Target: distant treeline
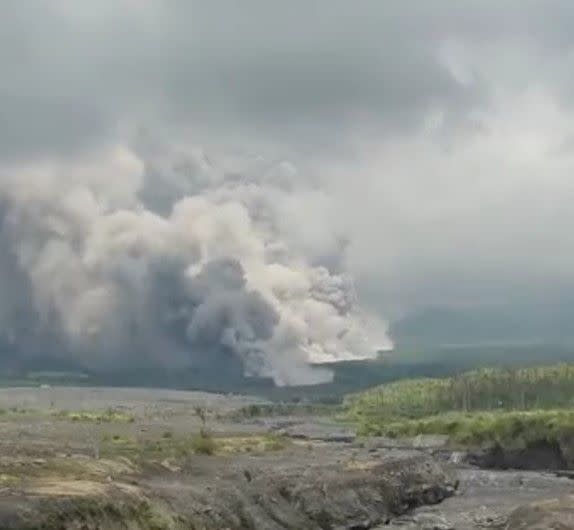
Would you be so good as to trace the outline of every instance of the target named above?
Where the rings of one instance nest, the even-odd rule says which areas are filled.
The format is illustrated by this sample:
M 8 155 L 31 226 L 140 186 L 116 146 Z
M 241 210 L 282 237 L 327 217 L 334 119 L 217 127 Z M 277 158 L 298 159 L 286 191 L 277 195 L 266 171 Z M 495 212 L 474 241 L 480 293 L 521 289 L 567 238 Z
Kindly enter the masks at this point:
M 556 409 L 571 407 L 574 403 L 574 364 L 556 364 L 556 365 L 532 367 L 517 369 L 493 368 L 485 368 L 446 378 L 433 378 L 404 380 L 380 386 L 348 397 L 345 401 L 345 405 L 351 417 L 357 420 L 379 420 L 402 418 L 421 418 L 451 411 L 464 411 Z

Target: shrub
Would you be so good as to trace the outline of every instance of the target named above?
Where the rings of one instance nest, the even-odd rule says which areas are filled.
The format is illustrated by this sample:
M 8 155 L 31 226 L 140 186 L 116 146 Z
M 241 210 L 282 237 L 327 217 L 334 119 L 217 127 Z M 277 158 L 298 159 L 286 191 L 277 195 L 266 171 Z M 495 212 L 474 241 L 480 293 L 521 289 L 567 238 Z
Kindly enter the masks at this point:
M 213 455 L 217 448 L 217 444 L 215 440 L 212 435 L 208 432 L 202 429 L 201 432 L 191 437 L 190 445 L 192 450 L 195 454 L 208 455 Z

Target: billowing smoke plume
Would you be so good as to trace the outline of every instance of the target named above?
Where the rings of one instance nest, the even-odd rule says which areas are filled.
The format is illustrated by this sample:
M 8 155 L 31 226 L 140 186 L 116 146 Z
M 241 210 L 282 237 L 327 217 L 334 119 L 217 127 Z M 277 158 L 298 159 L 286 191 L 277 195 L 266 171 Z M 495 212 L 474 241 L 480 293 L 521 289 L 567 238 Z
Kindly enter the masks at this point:
M 181 151 L 143 144 L 131 150 L 118 149 L 104 162 L 60 165 L 53 163 L 31 168 L 5 171 L 0 177 L 1 252 L 0 269 L 0 327 L 4 340 L 18 346 L 19 351 L 73 358 L 88 368 L 108 368 L 116 365 L 190 367 L 197 363 L 221 362 L 221 351 L 241 361 L 245 375 L 269 376 L 278 384 L 309 384 L 329 380 L 331 372 L 314 364 L 374 356 L 378 350 L 390 347 L 385 328 L 357 308 L 353 285 L 343 272 L 343 246 L 332 233 L 323 238 L 309 218 L 321 223 L 321 212 L 328 200 L 322 190 L 308 183 L 287 163 L 270 163 L 259 158 L 223 158 L 215 164 L 201 150 Z

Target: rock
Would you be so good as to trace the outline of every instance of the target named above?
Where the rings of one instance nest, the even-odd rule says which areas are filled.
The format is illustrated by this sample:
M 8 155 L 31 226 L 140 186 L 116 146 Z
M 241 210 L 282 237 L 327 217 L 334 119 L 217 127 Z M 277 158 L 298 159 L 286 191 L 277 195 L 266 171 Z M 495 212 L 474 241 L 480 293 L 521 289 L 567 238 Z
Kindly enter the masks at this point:
M 364 447 L 371 450 L 372 449 L 376 450 L 381 449 L 386 449 L 405 448 L 410 446 L 403 441 L 398 440 L 389 438 L 387 437 L 379 436 L 377 437 L 367 437 L 361 440 Z
M 482 528 L 503 528 L 507 521 L 507 516 L 498 513 L 492 509 L 492 507 L 481 506 L 478 510 L 470 514 L 470 518 L 475 526 Z
M 437 449 L 442 448 L 446 446 L 449 440 L 448 435 L 419 435 L 412 440 L 412 448 Z
M 414 521 L 418 526 L 421 530 L 454 530 L 454 526 L 443 517 L 439 515 L 424 514 L 426 515 L 420 515 L 415 517 Z
M 453 464 L 458 465 L 462 464 L 465 460 L 467 455 L 466 456 L 466 452 L 460 451 L 453 451 L 450 456 L 449 458 L 449 462 Z
M 163 467 L 170 471 L 175 473 L 181 471 L 181 467 L 176 465 L 176 464 L 169 459 L 164 459 L 161 463 L 162 467 Z
M 468 463 L 487 469 L 509 469 L 532 470 L 563 470 L 568 469 L 573 465 L 566 456 L 562 447 L 558 443 L 552 442 L 542 441 L 524 448 L 510 449 L 497 446 L 482 450 L 469 452 L 466 459 Z
M 574 495 L 570 495 L 556 499 L 534 503 L 518 508 L 510 516 L 506 528 L 508 530 L 520 530 L 524 529 L 533 530 L 544 530 L 555 529 L 566 530 L 574 528 Z
M 393 529 L 397 528 L 403 530 L 455 530 L 455 526 L 444 517 L 439 514 L 427 513 L 422 514 L 410 515 L 400 517 L 392 521 L 391 524 L 384 527 L 378 527 L 378 530 L 383 530 L 383 528 L 388 528 Z
M 296 439 L 323 441 L 330 442 L 351 443 L 355 441 L 356 436 L 353 430 L 333 424 L 321 424 L 309 422 L 294 424 L 278 430 L 280 434 Z

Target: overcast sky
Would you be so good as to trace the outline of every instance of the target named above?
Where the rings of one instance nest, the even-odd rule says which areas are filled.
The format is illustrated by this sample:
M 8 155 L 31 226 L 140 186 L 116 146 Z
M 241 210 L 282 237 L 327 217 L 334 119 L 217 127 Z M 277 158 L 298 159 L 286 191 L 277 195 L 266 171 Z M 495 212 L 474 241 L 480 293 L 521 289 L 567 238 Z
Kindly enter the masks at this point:
M 80 164 L 116 146 L 130 147 L 143 129 L 170 142 L 191 142 L 217 151 L 237 150 L 293 160 L 302 176 L 318 182 L 329 200 L 324 212 L 328 227 L 349 239 L 348 266 L 355 275 L 362 297 L 390 316 L 424 305 L 539 304 L 574 290 L 574 6 L 571 0 L 517 1 L 457 0 L 293 0 L 282 2 L 263 0 L 1 0 L 0 5 L 0 166 L 5 170 L 57 160 Z M 309 239 L 327 237 L 324 229 L 314 230 L 314 214 L 301 212 L 309 218 L 299 229 Z

